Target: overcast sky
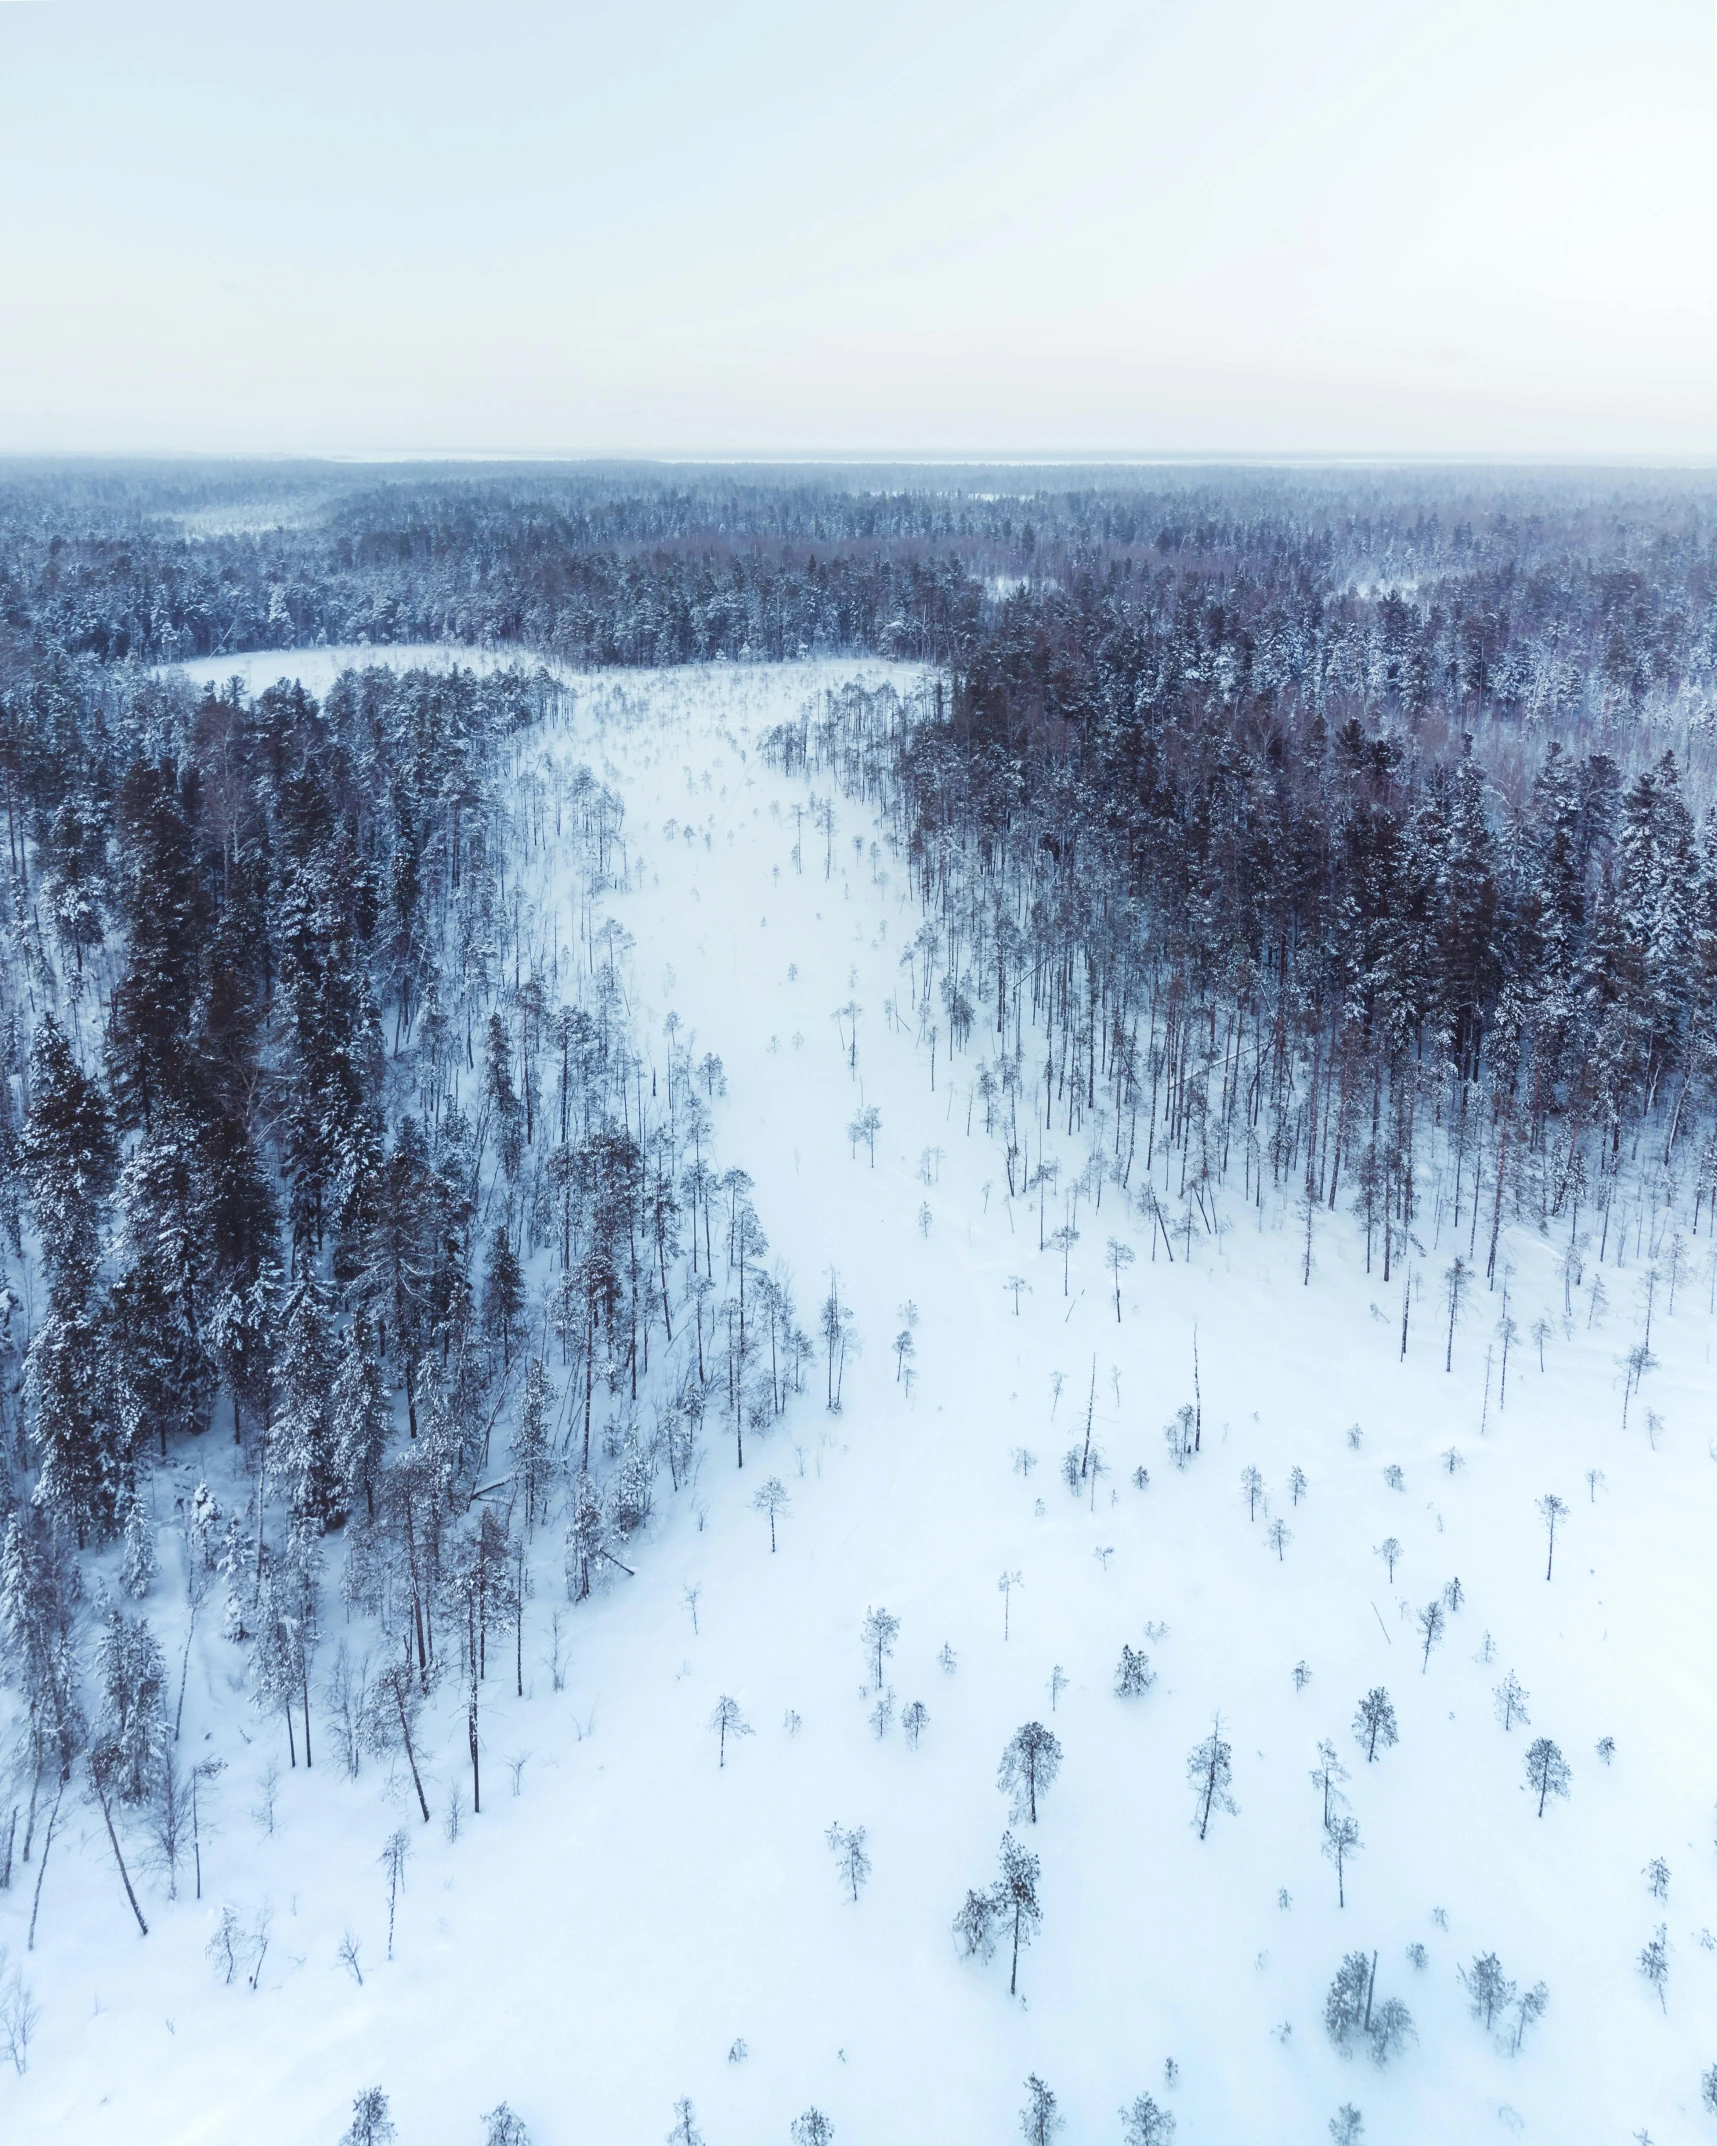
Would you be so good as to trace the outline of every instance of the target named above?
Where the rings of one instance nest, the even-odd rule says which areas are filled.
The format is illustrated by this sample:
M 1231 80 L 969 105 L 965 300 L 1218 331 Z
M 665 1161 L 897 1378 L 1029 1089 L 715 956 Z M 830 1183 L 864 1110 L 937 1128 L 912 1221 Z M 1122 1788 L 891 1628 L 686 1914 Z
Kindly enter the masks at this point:
M 1717 454 L 1717 35 L 1711 0 L 897 0 L 583 3 L 192 5 L 0 3 L 0 449 L 384 452 Z

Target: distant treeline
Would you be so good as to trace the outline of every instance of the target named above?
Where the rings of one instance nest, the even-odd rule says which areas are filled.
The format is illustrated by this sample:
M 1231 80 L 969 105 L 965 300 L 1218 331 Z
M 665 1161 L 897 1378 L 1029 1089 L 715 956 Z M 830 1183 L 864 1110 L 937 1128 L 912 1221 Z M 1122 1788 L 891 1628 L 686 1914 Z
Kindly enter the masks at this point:
M 40 667 L 71 658 L 154 663 L 271 647 L 415 640 L 521 644 L 574 665 L 649 665 L 875 651 L 949 664 L 966 682 L 967 703 L 1039 730 L 1082 725 L 1122 667 L 1134 695 L 1312 706 L 1330 722 L 1398 715 L 1448 735 L 1493 721 L 1537 726 L 1682 724 L 1704 712 L 1717 670 L 1717 486 L 1671 474 L 1153 470 L 677 470 L 645 466 L 375 471 L 207 467 L 15 471 L 0 487 L 1 683 L 11 698 Z

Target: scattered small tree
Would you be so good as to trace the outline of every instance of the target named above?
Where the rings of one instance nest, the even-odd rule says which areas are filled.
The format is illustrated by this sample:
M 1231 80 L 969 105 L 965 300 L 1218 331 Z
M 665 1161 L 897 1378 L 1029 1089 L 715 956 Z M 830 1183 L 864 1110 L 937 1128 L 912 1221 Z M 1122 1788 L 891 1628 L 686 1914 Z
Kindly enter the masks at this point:
M 1514 2005 L 1515 2027 L 1510 2049 L 1510 2055 L 1518 2055 L 1527 2029 L 1542 2017 L 1548 2006 L 1548 1987 L 1541 1981 L 1519 1995 Z
M 1136 2096 L 1131 2105 L 1120 2110 L 1124 2146 L 1167 2146 L 1173 2137 L 1176 2126 L 1174 2114 L 1161 2107 L 1149 2093 Z
M 1405 2049 L 1407 2042 L 1416 2039 L 1416 2032 L 1409 2009 L 1401 1999 L 1390 1997 L 1373 2006 L 1367 2028 L 1367 2036 L 1373 2061 L 1380 2069 Z
M 785 1510 L 790 1502 L 789 1494 L 779 1478 L 771 1477 L 759 1489 L 752 1500 L 753 1508 L 767 1515 L 770 1531 L 771 1553 L 775 1554 L 777 1545 L 776 1534 L 777 1515 Z
M 1376 1958 L 1358 1950 L 1344 1956 L 1326 1996 L 1325 2025 L 1331 2039 L 1344 2054 L 1349 2053 L 1354 2040 L 1364 2032 L 1370 2009 Z
M 1538 1738 L 1529 1747 L 1525 1762 L 1528 1784 L 1538 1795 L 1538 1816 L 1542 1818 L 1548 1797 L 1554 1795 L 1566 1798 L 1569 1793 L 1570 1769 L 1558 1746 L 1550 1739 Z
M 390 1961 L 393 1957 L 397 1901 L 402 1889 L 405 1865 L 411 1851 L 410 1835 L 401 1827 L 389 1836 L 380 1859 L 388 1883 L 388 1933 L 387 1956 Z
M 1460 1317 L 1472 1279 L 1472 1270 L 1462 1258 L 1458 1256 L 1444 1274 L 1445 1299 L 1448 1313 L 1445 1372 L 1452 1372 L 1452 1349 L 1455 1327 Z
M 1131 1247 L 1112 1237 L 1107 1240 L 1106 1253 L 1106 1264 L 1112 1276 L 1115 1307 L 1117 1323 L 1121 1323 L 1121 1276 L 1134 1262 L 1135 1254 Z
M 385 2146 L 396 2137 L 396 2129 L 389 2114 L 388 2096 L 378 2087 L 372 2087 L 354 2098 L 352 2121 L 341 2141 L 341 2146 Z
M 1017 1844 L 1010 1833 L 1004 1833 L 1000 1851 L 1001 1873 L 992 1892 L 995 1918 L 1011 1937 L 1010 1995 L 1017 1995 L 1017 1969 L 1020 1949 L 1031 1941 L 1041 1923 L 1042 1911 L 1037 1895 L 1040 1861 Z
M 843 1887 L 850 1888 L 852 1900 L 856 1905 L 862 1886 L 871 1875 L 871 1863 L 865 1848 L 866 1832 L 865 1827 L 847 1828 L 836 1822 L 829 1827 L 825 1837 L 834 1856 Z
M 20 2077 L 27 2071 L 29 2048 L 41 2016 L 31 1988 L 18 1968 L 6 1975 L 6 1948 L 0 1945 L 0 2050 Z
M 996 1899 L 993 1889 L 980 1892 L 969 1889 L 952 1927 L 964 1957 L 987 1961 L 993 1954 L 995 1942 Z
M 793 2146 L 830 2146 L 835 2128 L 831 2120 L 813 2105 L 794 2119 L 789 2128 Z
M 1232 1771 L 1231 1745 L 1220 1736 L 1221 1720 L 1219 1714 L 1214 1719 L 1212 1733 L 1188 1754 L 1187 1775 L 1198 1796 L 1196 1821 L 1201 1842 L 1206 1837 L 1210 1817 L 1216 1809 L 1237 1815 L 1237 1806 L 1231 1795 Z
M 1365 1747 L 1368 1764 L 1375 1760 L 1379 1746 L 1391 1749 L 1398 1741 L 1398 1729 L 1394 1710 L 1387 1691 L 1382 1687 L 1374 1687 L 1366 1694 L 1357 1707 L 1352 1727 L 1357 1739 Z
M 1428 1671 L 1429 1653 L 1444 1637 L 1445 1613 L 1443 1603 L 1439 1600 L 1433 1600 L 1420 1610 L 1416 1620 L 1423 1639 L 1422 1674 Z
M 1470 1968 L 1458 1969 L 1458 1977 L 1467 1994 L 1472 2016 L 1489 2031 L 1513 2002 L 1516 1994 L 1516 1984 L 1503 1973 L 1497 1954 L 1493 1951 L 1475 1956 Z
M 1004 1750 L 998 1769 L 998 1786 L 1013 1797 L 1013 1817 L 1016 1823 L 1023 1817 L 1035 1825 L 1037 1797 L 1055 1782 L 1063 1752 L 1057 1738 L 1040 1723 L 1029 1722 L 1016 1731 Z
M 1347 1814 L 1335 1814 L 1326 1822 L 1323 1852 L 1335 1867 L 1338 1878 L 1338 1907 L 1345 1909 L 1345 1870 L 1348 1859 L 1362 1847 L 1357 1821 Z
M 755 1733 L 745 1721 L 738 1703 L 728 1695 L 721 1695 L 709 1719 L 708 1726 L 718 1734 L 718 1768 L 725 1768 L 725 1745 L 728 1738 L 738 1739 Z
M 1333 1742 L 1323 1739 L 1318 1746 L 1319 1765 L 1311 1772 L 1311 1783 L 1320 1791 L 1322 1798 L 1322 1822 L 1326 1828 L 1331 1824 L 1334 1805 L 1342 1801 L 1339 1785 L 1349 1778 L 1348 1772 L 1342 1765 Z
M 1531 1725 L 1527 1702 L 1530 1695 L 1520 1683 L 1515 1673 L 1511 1669 L 1495 1689 L 1493 1696 L 1493 1707 L 1497 1719 L 1508 1733 L 1517 1722 L 1523 1726 Z
M 900 1629 L 900 1620 L 883 1608 L 869 1608 L 866 1613 L 860 1632 L 870 1665 L 875 1689 L 883 1687 L 885 1661 L 893 1653 Z
M 1667 1925 L 1660 1923 L 1638 1957 L 1639 1970 L 1652 1986 L 1660 2001 L 1660 2007 L 1667 2013 L 1666 1993 L 1668 1969 Z
M 1537 1506 L 1547 1529 L 1547 1554 L 1546 1581 L 1551 1580 L 1557 1527 L 1568 1511 L 1566 1504 L 1556 1494 L 1546 1494 L 1538 1499 Z
M 1053 2138 L 1065 2128 L 1065 2121 L 1057 2112 L 1057 2097 L 1042 2079 L 1033 2073 L 1026 2081 L 1028 2101 L 1021 2113 L 1021 2133 L 1030 2146 L 1049 2146 Z
M 1124 1642 L 1115 1678 L 1114 1688 L 1117 1696 L 1125 1698 L 1142 1696 L 1154 1682 L 1154 1673 L 1150 1666 L 1148 1655 Z

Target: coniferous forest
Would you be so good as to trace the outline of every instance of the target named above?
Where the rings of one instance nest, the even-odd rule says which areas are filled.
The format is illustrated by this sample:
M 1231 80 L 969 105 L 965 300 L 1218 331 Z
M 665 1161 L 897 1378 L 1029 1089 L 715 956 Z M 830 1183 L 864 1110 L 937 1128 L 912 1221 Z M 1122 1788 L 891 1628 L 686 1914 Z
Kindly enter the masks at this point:
M 830 1140 L 852 1172 L 894 1167 L 879 1053 L 900 1044 L 1014 1238 L 994 1316 L 1073 1315 L 1080 1273 L 1102 1323 L 1052 1391 L 1005 1464 L 1045 1525 L 1172 1494 L 1158 1481 L 1223 1470 L 1226 1519 L 1285 1574 L 1309 1485 L 1295 1454 L 1221 1459 L 1207 1308 L 1161 1343 L 1162 1405 L 1098 1366 L 1173 1270 L 1221 1281 L 1244 1232 L 1274 1236 L 1278 1294 L 1311 1298 L 1341 1249 L 1390 1365 L 1477 1379 L 1412 1488 L 1444 1500 L 1525 1381 L 1608 1327 L 1620 1439 L 1695 1432 L 1661 1397 L 1665 1325 L 1717 1296 L 1717 486 L 1680 474 L 1472 469 L 416 467 L 18 465 L 0 481 L 0 1306 L 0 2049 L 22 2078 L 67 2025 L 55 1944 L 82 1960 L 192 1910 L 210 1985 L 264 1995 L 297 1947 L 283 1899 L 246 1885 L 237 1838 L 275 1839 L 285 1776 L 388 1785 L 386 1847 L 332 1965 L 348 1995 L 432 1937 L 407 1865 L 554 1780 L 505 1708 L 553 1701 L 640 1574 L 730 1524 L 710 1486 L 740 1475 L 763 1570 L 780 1558 L 873 1386 L 907 1409 L 936 1325 L 908 1298 L 892 1341 L 854 1309 L 855 1244 L 831 1212 L 792 1224 L 758 1190 L 784 1134 L 742 1111 L 709 1028 L 654 1007 L 668 943 L 635 946 L 668 866 L 717 872 L 723 842 L 778 844 L 761 926 L 702 879 L 670 948 L 690 975 L 717 928 L 765 933 L 772 989 L 788 903 L 871 901 L 839 1004 L 781 1016 L 770 1059 L 825 1052 Z M 1454 1625 L 1497 1702 L 1532 1840 L 1570 1794 L 1570 1765 L 1465 1603 L 1475 1582 L 1431 1565 L 1392 1535 L 1364 1547 L 1392 1682 L 1426 1682 Z M 994 1955 L 1016 2003 L 1057 1912 L 1051 1793 L 1079 1720 L 1019 1727 L 1001 1761 L 1012 1817 L 987 1889 L 940 1872 L 962 1972 Z M 1393 1993 L 1426 1967 L 1394 1926 L 1330 1952 L 1299 2035 L 1325 2058 L 1427 2063 L 1434 2030 Z M 863 1599 L 849 1639 L 871 1741 L 928 1758 L 959 1685 L 952 1643 L 891 1684 L 901 1618 Z M 1199 1742 L 1171 1755 L 1191 1859 L 1246 1822 L 1233 1778 L 1256 1762 L 1201 1685 Z M 1457 2009 L 1520 2057 L 1565 1992 L 1506 1980 L 1487 1932 L 1462 1927 Z M 1149 1711 L 1170 1626 L 1101 1621 L 1103 1705 Z M 1361 1844 L 1334 1744 L 1318 1743 L 1316 1844 L 1345 1923 Z M 1522 1567 L 1549 1585 L 1604 1476 L 1587 1464 L 1521 1520 Z M 801 1717 L 723 1689 L 699 1734 L 723 1781 Z M 1388 1690 L 1339 1695 L 1345 1757 L 1366 1786 L 1397 1739 Z M 853 1916 L 891 1842 L 853 1803 L 825 1832 Z M 1621 1966 L 1671 2013 L 1666 1863 Z M 943 1260 L 942 1148 L 912 1139 L 913 1257 Z M 1179 2065 L 1162 2050 L 1122 2111 L 1123 2137 L 1166 2141 Z M 356 2142 L 392 2136 L 383 2088 L 340 2075 Z M 706 690 L 721 701 L 719 791 L 680 718 Z M 676 1593 L 676 1651 L 725 1614 L 691 1576 Z M 1057 2092 L 1031 2063 L 1024 2135 L 1055 2135 Z M 990 1641 L 1037 1602 L 1007 1555 Z M 1574 1796 L 1617 1760 L 1607 1732 L 1575 1753 Z M 501 2146 L 527 2136 L 499 2083 L 484 2122 Z M 656 2133 L 702 2136 L 671 2076 Z M 776 2132 L 826 2142 L 834 2123 L 814 2102 Z M 1717 2108 L 1717 2065 L 1677 2091 Z M 887 997 L 855 980 L 886 945 Z M 662 782 L 640 813 L 621 766 Z M 1345 2101 L 1330 2135 L 1372 2137 Z

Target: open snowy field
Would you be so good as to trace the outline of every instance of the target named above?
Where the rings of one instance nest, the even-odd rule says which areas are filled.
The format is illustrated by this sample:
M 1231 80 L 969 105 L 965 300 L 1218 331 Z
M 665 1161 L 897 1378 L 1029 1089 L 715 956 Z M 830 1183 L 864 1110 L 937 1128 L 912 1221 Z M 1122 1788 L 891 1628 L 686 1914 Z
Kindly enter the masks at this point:
M 283 680 L 301 685 L 306 692 L 320 698 L 342 672 L 376 663 L 397 669 L 448 670 L 456 667 L 482 673 L 520 661 L 517 650 L 490 651 L 439 643 L 415 643 L 379 648 L 358 644 L 282 651 L 248 651 L 188 661 L 162 668 L 179 673 L 202 690 L 221 690 L 235 677 L 251 695 Z
M 104 2146 L 333 2146 L 361 2088 L 384 2087 L 403 2146 L 479 2139 L 479 2114 L 506 2098 L 539 2146 L 655 2146 L 688 2096 L 708 2146 L 777 2141 L 814 2104 L 845 2146 L 1017 2138 L 1028 2073 L 1054 2088 L 1073 2144 L 1121 2139 L 1120 2108 L 1147 2093 L 1176 2118 L 1179 2146 L 1322 2139 L 1344 2103 L 1376 2146 L 1699 2138 L 1699 2074 L 1717 2058 L 1717 1713 L 1709 1675 L 1717 1450 L 1707 1238 L 1674 1298 L 1655 1290 L 1650 1378 L 1622 1417 L 1649 1249 L 1632 1243 L 1565 1291 L 1559 1240 L 1504 1234 L 1513 1343 L 1502 1391 L 1501 1295 L 1478 1285 L 1449 1341 L 1440 1275 L 1465 1240 L 1427 1192 L 1403 1359 L 1401 1272 L 1385 1287 L 1347 1206 L 1304 1223 L 1270 1194 L 1168 1244 L 1128 1191 L 1083 1175 L 1092 1141 L 1046 1135 L 1056 1188 L 1013 1198 L 977 1085 L 986 1020 L 954 1057 L 918 1027 L 911 876 L 861 802 L 764 762 L 762 734 L 849 677 L 913 687 L 907 667 L 827 664 L 575 677 L 557 726 L 517 739 L 523 789 L 584 763 L 623 801 L 627 878 L 602 899 L 624 934 L 633 1032 L 659 1051 L 670 1013 L 724 1069 L 716 1132 L 808 1314 L 836 1276 L 859 1342 L 831 1413 L 820 1354 L 784 1423 L 736 1455 L 714 1409 L 695 1485 L 662 1498 L 625 1576 L 576 1607 L 563 1599 L 558 1521 L 540 1534 L 520 1700 L 503 1681 L 486 1704 L 484 1809 L 449 1839 L 439 1815 L 466 1762 L 456 1693 L 425 1728 L 433 1826 L 414 1824 L 390 1962 L 383 1846 L 412 1796 L 382 1765 L 283 1771 L 268 1823 L 263 1780 L 279 1738 L 238 1695 L 240 1661 L 211 1620 L 194 1641 L 185 1737 L 247 1736 L 213 1798 L 201 1904 L 145 1885 L 146 1941 L 127 1915 L 94 1805 L 67 1806 L 26 1967 L 42 2014 L 26 2075 L 0 2079 L 0 2136 Z M 1017 1961 L 963 1959 L 951 1923 L 1010 1830 L 1040 1861 L 1041 1930 Z M 1322 2022 L 1331 1975 L 1350 1951 L 1377 1953 L 1374 1999 L 1408 2006 L 1414 2035 L 1385 2069 L 1333 2049 Z M 543 945 L 577 943 L 551 806 L 513 875 Z M 1014 1822 L 996 1770 L 1010 1736 L 1037 1720 L 1063 1752 L 1036 1816 Z M 1457 1972 L 1492 1950 L 1521 1991 L 1548 1987 L 1538 2022 L 1477 2024 Z M 225 1904 L 270 1935 L 257 1975 L 222 1983 L 205 1954 Z M 1337 1884 L 1313 1773 L 1327 1738 L 1359 1839 Z M 336 651 L 195 667 L 325 690 Z M 1187 1762 L 1220 1718 L 1234 1809 L 1197 1792 Z M 855 1903 L 825 1836 L 862 1826 L 871 1872 Z M 1569 1765 L 1566 1796 L 1529 1790 L 1526 1752 L 1552 1737 Z M 1381 1687 L 1399 1736 L 1368 1762 L 1354 1710 Z M 23 1961 L 32 1891 L 0 1892 L 0 1944 Z M 878 1693 L 860 1628 L 880 1608 L 899 1621 Z M 1149 1656 L 1149 1688 L 1116 1695 L 1123 1645 Z M 1178 1466 L 1164 1427 L 1192 1407 L 1199 1450 Z M 1514 1674 L 1531 1719 L 1502 1726 L 1493 1695 Z M 710 1715 L 727 1695 L 749 1729 L 719 1750 Z M 1062 1457 L 1087 1440 L 1102 1463 L 1067 1488 Z M 756 1491 L 783 1484 L 775 1547 Z M 360 1945 L 362 1984 L 336 1956 L 348 1931 Z M 1541 1499 L 1561 1498 L 1552 1569 Z M 1640 1969 L 1662 1925 L 1667 1979 Z M 848 1125 L 875 1109 L 874 1157 Z M 565 1689 L 548 1666 L 558 1611 Z

